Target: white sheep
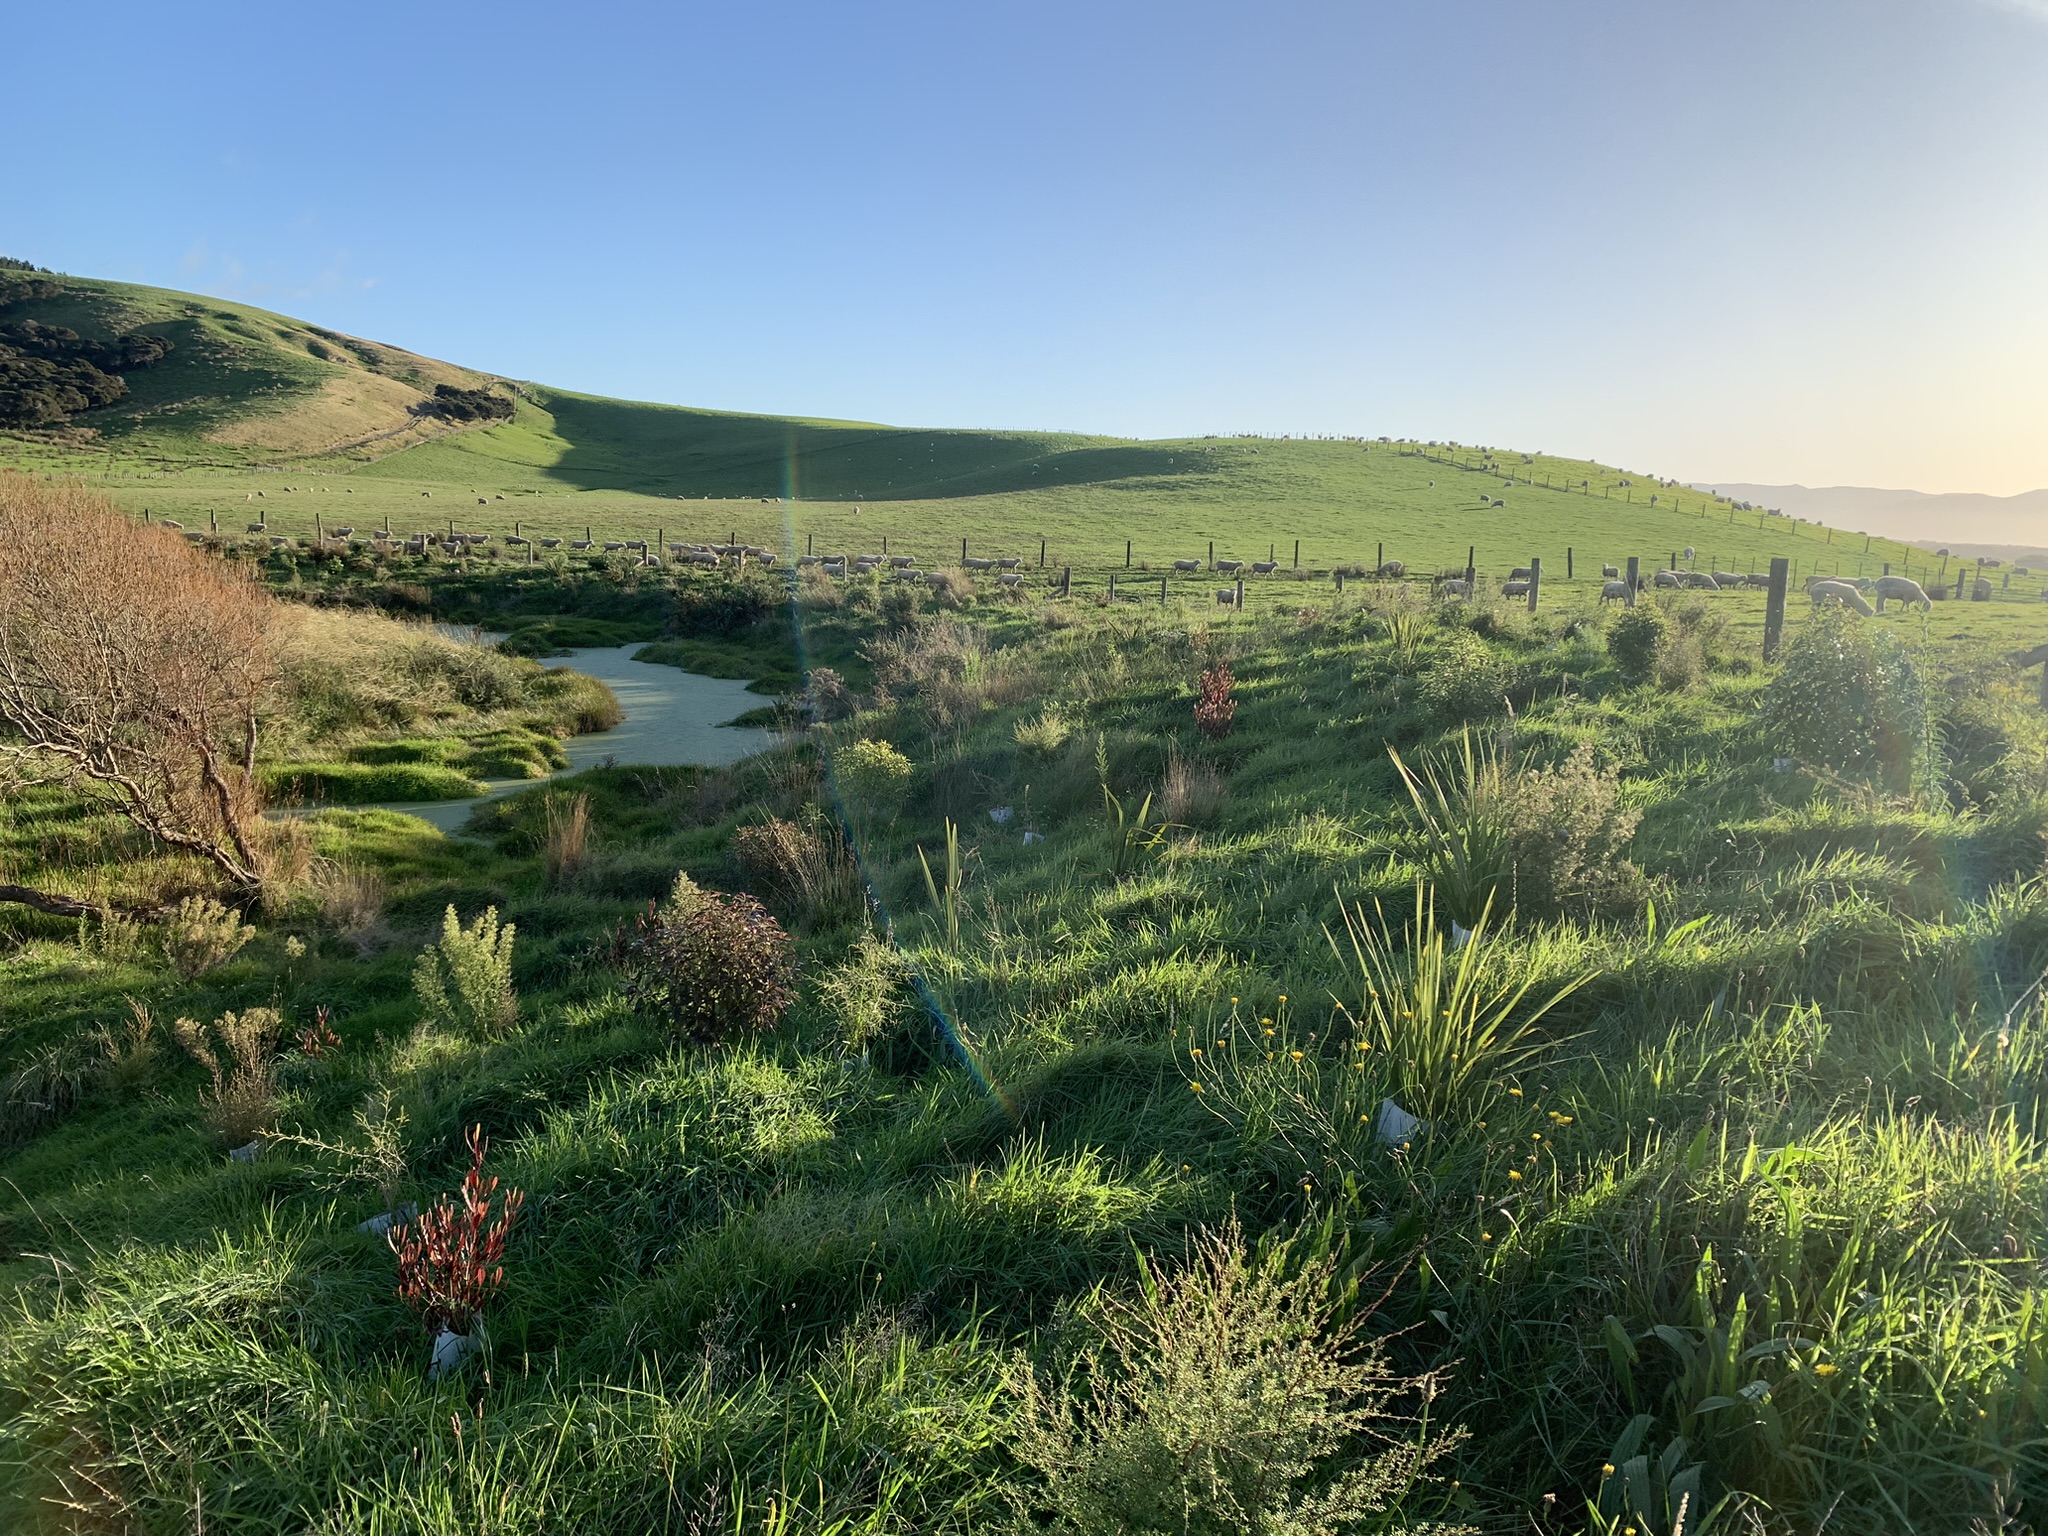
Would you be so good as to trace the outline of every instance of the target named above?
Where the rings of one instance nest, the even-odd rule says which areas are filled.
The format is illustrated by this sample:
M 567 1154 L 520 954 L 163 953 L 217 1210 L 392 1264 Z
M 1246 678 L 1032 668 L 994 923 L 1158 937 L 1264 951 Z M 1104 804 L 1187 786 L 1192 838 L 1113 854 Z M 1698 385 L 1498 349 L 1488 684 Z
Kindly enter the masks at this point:
M 1887 599 L 1918 605 L 1924 611 L 1931 609 L 1931 600 L 1919 583 L 1902 576 L 1883 576 L 1875 583 L 1874 590 L 1876 611 L 1882 613 Z
M 1677 571 L 1660 569 L 1654 573 L 1654 585 L 1661 589 L 1679 589 L 1683 584 Z
M 1382 563 L 1378 568 L 1377 575 L 1385 579 L 1399 579 L 1405 576 L 1405 563 L 1398 560 L 1389 560 Z
M 1462 577 L 1445 579 L 1439 583 L 1438 590 L 1441 595 L 1449 597 L 1465 597 L 1469 595 L 1469 583 Z
M 1240 560 L 1226 559 L 1215 561 L 1212 570 L 1227 574 L 1236 574 L 1244 569 L 1244 562 Z
M 1619 568 L 1610 564 L 1602 564 L 1602 578 L 1609 580 L 1619 579 L 1621 575 Z
M 1253 561 L 1250 568 L 1254 574 L 1271 574 L 1278 569 L 1277 561 L 1268 561 Z
M 1615 600 L 1626 601 L 1629 595 L 1629 584 L 1624 580 L 1609 580 L 1603 584 L 1601 598 L 1602 604 Z
M 1849 582 L 1824 580 L 1813 584 L 1807 589 L 1816 609 L 1829 601 L 1839 603 L 1864 616 L 1874 616 L 1875 611 L 1856 587 Z
M 1173 570 L 1178 573 L 1194 573 L 1200 571 L 1201 563 L 1199 559 L 1176 559 L 1173 563 Z
M 1511 579 L 1503 583 L 1501 590 L 1502 596 L 1511 598 L 1527 596 L 1532 585 L 1527 579 L 1519 580 Z

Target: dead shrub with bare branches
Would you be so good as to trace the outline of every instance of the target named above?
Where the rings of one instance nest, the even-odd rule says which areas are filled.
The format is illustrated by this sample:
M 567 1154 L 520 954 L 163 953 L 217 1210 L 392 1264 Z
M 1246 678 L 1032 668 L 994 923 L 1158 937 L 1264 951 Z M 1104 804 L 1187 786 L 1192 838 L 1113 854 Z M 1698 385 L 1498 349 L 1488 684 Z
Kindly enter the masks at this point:
M 45 484 L 18 473 L 0 474 L 0 719 L 14 739 L 0 748 L 26 776 L 65 782 L 110 803 L 160 843 L 204 859 L 230 890 L 250 896 L 262 890 L 268 866 L 255 771 L 260 715 L 276 675 L 272 636 L 275 606 L 246 576 L 167 530 L 138 526 L 84 487 Z M 77 901 L 10 885 L 0 896 L 69 915 L 82 915 Z

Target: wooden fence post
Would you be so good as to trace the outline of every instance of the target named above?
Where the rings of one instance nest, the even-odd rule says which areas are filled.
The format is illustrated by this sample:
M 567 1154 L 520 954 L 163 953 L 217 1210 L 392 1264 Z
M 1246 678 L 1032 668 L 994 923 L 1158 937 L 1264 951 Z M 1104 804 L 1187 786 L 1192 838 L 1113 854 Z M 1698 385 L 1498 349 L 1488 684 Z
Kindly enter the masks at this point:
M 1130 569 L 1132 562 L 1132 541 L 1127 539 L 1125 568 Z
M 1541 557 L 1531 557 L 1528 599 L 1528 609 L 1532 614 L 1537 612 L 1541 578 Z
M 1636 607 L 1637 591 L 1639 579 L 1639 556 L 1628 556 L 1626 563 L 1626 577 L 1627 591 L 1624 604 L 1630 608 Z
M 1241 574 L 1237 579 L 1233 606 L 1241 613 L 1244 605 L 1244 579 Z
M 1770 566 L 1763 644 L 1763 656 L 1766 661 L 1774 659 L 1780 645 L 1784 621 L 1789 577 L 1789 560 L 1785 557 L 1773 557 Z
M 1297 538 L 1294 542 L 1293 569 L 1299 569 L 1300 557 L 1300 540 Z
M 1117 595 L 1117 576 L 1114 571 L 1109 574 L 1108 585 L 1109 599 L 1114 602 Z
M 1065 597 L 1070 595 L 1071 583 L 1071 566 L 1063 567 L 1061 586 L 1061 596 Z
M 1043 569 L 1046 563 L 1046 552 L 1047 542 L 1042 536 L 1039 558 L 1038 562 L 1039 568 Z
M 1568 581 L 1574 579 L 1574 555 L 1572 547 L 1568 546 L 1567 551 L 1567 577 Z

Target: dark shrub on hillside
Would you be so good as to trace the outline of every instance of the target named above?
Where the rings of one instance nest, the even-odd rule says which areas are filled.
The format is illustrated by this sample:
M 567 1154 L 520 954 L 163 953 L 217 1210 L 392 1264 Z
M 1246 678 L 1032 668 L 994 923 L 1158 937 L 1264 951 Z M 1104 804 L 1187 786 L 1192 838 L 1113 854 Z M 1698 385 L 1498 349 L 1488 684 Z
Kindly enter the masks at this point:
M 639 917 L 623 951 L 629 992 L 638 1006 L 661 1017 L 679 1034 L 705 1044 L 773 1027 L 792 1001 L 793 960 L 791 938 L 752 895 L 703 892 L 680 876 L 668 902 Z
M 1889 788 L 1908 789 L 1928 738 L 1928 707 L 1921 679 L 1900 643 L 1890 634 L 1864 626 L 1842 608 L 1822 607 L 1784 649 L 1780 673 L 1765 690 L 1759 715 L 1764 737 L 1775 751 L 1833 768 L 1855 771 L 1878 769 Z
M 0 427 L 39 428 L 61 425 L 80 412 L 115 403 L 129 390 L 122 373 L 152 366 L 172 349 L 168 339 L 136 332 L 107 342 L 92 341 L 67 328 L 24 319 L 0 326 Z M 54 297 L 63 291 L 61 285 L 42 278 L 23 277 L 0 273 L 0 308 L 28 300 Z
M 512 419 L 515 408 L 512 400 L 487 388 L 467 389 L 440 383 L 431 398 L 420 403 L 415 409 L 418 414 L 436 416 L 447 420 L 463 422 Z
M 1608 652 L 1623 677 L 1633 684 L 1647 681 L 1655 671 L 1659 646 L 1667 627 L 1656 609 L 1646 605 L 1624 610 L 1609 629 L 1607 641 Z

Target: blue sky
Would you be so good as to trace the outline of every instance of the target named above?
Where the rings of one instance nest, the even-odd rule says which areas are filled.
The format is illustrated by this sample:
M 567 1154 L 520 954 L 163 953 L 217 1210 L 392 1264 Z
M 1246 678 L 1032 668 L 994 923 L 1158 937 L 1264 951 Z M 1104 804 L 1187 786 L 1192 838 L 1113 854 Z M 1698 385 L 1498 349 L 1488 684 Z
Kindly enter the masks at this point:
M 2008 493 L 2048 482 L 2048 0 L 1433 0 L 1380 4 L 526 4 L 487 7 L 150 4 L 26 10 L 8 20 L 10 148 L 0 250 L 65 270 L 228 295 L 480 368 L 592 392 L 712 406 L 937 425 L 1054 427 L 1149 435 L 1241 430 L 1400 433 L 1585 453 L 1682 478 L 1872 484 Z

